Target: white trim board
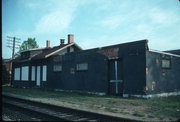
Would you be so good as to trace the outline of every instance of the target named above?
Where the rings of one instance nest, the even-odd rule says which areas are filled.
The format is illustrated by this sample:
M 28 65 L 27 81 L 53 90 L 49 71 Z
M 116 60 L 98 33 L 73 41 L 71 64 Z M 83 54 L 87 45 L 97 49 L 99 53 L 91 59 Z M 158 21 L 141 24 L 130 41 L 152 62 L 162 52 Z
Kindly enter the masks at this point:
M 177 57 L 180 57 L 180 55 L 173 54 L 171 53 L 160 51 L 149 49 L 148 51 L 157 53 L 169 55 Z
M 59 52 L 60 51 L 64 49 L 73 45 L 74 45 L 81 49 L 82 50 L 81 46 L 80 48 L 76 43 L 72 43 L 70 44 L 69 44 L 51 53 L 45 56 L 45 58 L 47 58 L 52 55 Z

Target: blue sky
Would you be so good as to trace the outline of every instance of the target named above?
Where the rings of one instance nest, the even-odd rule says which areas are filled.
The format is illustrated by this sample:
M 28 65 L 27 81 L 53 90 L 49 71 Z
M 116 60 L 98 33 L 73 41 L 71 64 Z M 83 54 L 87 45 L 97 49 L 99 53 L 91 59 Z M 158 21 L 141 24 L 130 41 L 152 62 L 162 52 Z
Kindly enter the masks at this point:
M 21 42 L 25 41 L 28 37 L 35 38 L 37 42 L 40 47 L 46 47 L 46 40 L 51 40 L 51 46 L 56 46 L 60 43 L 59 39 L 64 38 L 67 43 L 67 34 L 74 34 L 75 38 L 75 42 L 79 45 L 84 49 L 88 49 L 92 48 L 99 47 L 128 42 L 145 39 L 149 40 L 148 44 L 150 49 L 163 50 L 180 49 L 180 4 L 179 0 L 2 0 L 2 54 L 3 58 L 10 58 L 12 53 L 11 49 L 7 48 L 6 45 L 7 36 L 9 36 L 21 38 Z M 16 48 L 16 53 L 18 50 Z

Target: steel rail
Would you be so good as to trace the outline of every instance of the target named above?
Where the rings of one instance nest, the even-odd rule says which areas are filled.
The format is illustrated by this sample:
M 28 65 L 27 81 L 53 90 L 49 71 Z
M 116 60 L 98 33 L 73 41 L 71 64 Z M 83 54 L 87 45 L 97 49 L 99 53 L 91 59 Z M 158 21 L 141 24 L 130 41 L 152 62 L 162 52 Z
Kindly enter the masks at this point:
M 68 121 L 63 119 L 59 120 L 61 119 L 54 116 L 47 114 L 37 111 L 31 109 L 25 108 L 24 107 L 15 105 L 7 102 L 3 102 L 3 107 L 8 108 L 8 109 L 13 111 L 17 111 L 23 114 L 27 115 L 32 118 L 36 118 L 34 119 L 38 121 L 38 120 L 45 121 L 43 120 L 48 121 Z
M 135 120 L 127 118 L 118 117 L 109 115 L 101 114 L 87 111 L 70 108 L 59 106 L 54 105 L 45 103 L 38 102 L 21 98 L 7 95 L 3 95 L 3 104 L 14 106 L 17 106 L 22 109 L 24 108 L 25 109 L 28 111 L 34 112 L 33 111 L 42 116 L 45 116 L 50 118 L 56 121 L 56 120 L 61 121 L 61 120 L 70 121 L 119 121 L 125 121 L 123 122 L 130 121 L 138 121 L 140 120 Z M 22 104 L 18 106 L 18 103 Z M 9 101 L 13 101 L 16 103 L 11 102 Z M 29 104 L 30 108 L 27 107 Z M 30 109 L 31 108 L 33 109 Z

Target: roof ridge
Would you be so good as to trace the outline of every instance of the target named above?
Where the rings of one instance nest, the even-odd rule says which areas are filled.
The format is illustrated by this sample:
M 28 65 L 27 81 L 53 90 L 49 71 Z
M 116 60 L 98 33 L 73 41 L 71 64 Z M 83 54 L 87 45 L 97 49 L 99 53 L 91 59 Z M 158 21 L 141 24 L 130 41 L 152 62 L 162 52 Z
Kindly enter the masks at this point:
M 66 48 L 75 44 L 74 41 L 73 43 L 65 44 L 67 45 L 62 45 L 62 47 L 47 55 L 44 57 L 46 58 L 52 55 L 53 54 L 54 54 Z

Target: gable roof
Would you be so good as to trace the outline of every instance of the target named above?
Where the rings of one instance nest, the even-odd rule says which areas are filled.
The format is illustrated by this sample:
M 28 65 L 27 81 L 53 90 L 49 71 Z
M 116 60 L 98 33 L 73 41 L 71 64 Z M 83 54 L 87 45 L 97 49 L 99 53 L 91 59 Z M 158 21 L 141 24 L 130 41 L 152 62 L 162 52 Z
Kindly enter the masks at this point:
M 81 46 L 80 48 L 76 43 L 69 43 L 71 44 L 66 44 L 58 46 L 56 46 L 47 50 L 45 50 L 41 53 L 36 55 L 31 58 L 32 60 L 39 59 L 47 58 L 54 54 L 58 53 L 60 51 L 73 45 L 74 45 L 80 49 L 82 50 Z
M 21 54 L 22 52 L 35 51 L 47 49 L 50 47 L 46 48 L 48 47 L 43 47 L 45 48 L 35 48 L 22 51 L 21 50 Z

